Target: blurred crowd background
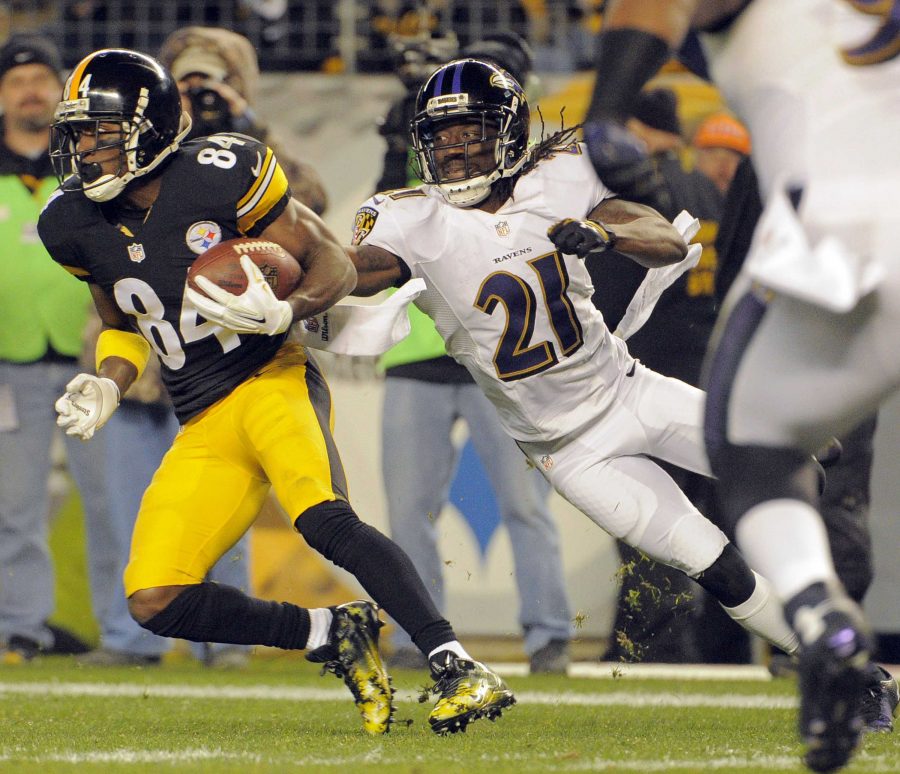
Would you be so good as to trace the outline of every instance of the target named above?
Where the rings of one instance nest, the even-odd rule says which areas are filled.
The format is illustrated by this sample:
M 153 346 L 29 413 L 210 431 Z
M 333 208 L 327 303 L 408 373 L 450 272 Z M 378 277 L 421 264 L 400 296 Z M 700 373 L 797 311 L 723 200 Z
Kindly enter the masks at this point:
M 454 30 L 462 47 L 493 30 L 513 31 L 528 39 L 535 50 L 536 68 L 540 71 L 565 71 L 590 66 L 592 35 L 598 30 L 602 0 L 429 0 L 414 2 L 407 0 L 211 0 L 164 2 L 145 0 L 18 0 L 0 4 L 0 39 L 11 29 L 18 31 L 31 30 L 49 34 L 59 41 L 67 64 L 73 64 L 88 50 L 104 47 L 127 47 L 156 52 L 168 33 L 183 25 L 222 26 L 245 35 L 256 46 L 262 70 L 320 70 L 330 72 L 386 73 L 393 69 L 392 37 L 425 33 L 441 35 Z

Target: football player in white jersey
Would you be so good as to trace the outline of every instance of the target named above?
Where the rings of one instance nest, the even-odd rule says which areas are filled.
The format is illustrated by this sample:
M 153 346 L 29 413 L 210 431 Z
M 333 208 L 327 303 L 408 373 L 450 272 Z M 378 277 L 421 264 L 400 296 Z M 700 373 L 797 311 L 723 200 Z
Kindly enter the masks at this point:
M 765 207 L 741 276 L 731 292 L 708 364 L 705 434 L 710 457 L 739 546 L 771 581 L 800 640 L 800 730 L 807 743 L 806 764 L 817 771 L 831 771 L 845 764 L 856 747 L 867 708 L 859 705 L 860 690 L 873 676 L 868 632 L 858 608 L 845 596 L 834 570 L 808 455 L 832 434 L 840 435 L 854 427 L 900 387 L 900 351 L 895 344 L 900 325 L 900 152 L 900 0 L 621 0 L 609 3 L 597 52 L 598 79 L 584 134 L 598 176 L 624 197 L 653 195 L 646 154 L 623 128 L 632 97 L 694 30 L 700 35 L 715 82 L 750 128 Z M 881 727 L 889 731 L 899 697 L 896 681 L 881 670 L 868 686 L 881 707 Z
M 618 199 L 598 180 L 579 143 L 559 144 L 559 134 L 528 151 L 529 111 L 521 86 L 504 71 L 485 62 L 464 58 L 437 69 L 420 89 L 412 138 L 424 185 L 375 195 L 359 208 L 351 253 L 360 275 L 355 293 L 363 296 L 420 276 L 427 286 L 415 303 L 433 319 L 450 355 L 466 366 L 499 413 L 500 420 L 528 458 L 562 495 L 609 533 L 689 575 L 718 598 L 732 618 L 789 652 L 797 645 L 765 580 L 754 573 L 718 528 L 701 515 L 651 456 L 709 475 L 701 429 L 704 396 L 700 390 L 647 369 L 630 356 L 623 340 L 611 334 L 591 300 L 593 289 L 583 260 L 599 260 L 610 246 L 650 268 L 682 261 L 688 249 L 679 231 L 653 209 Z

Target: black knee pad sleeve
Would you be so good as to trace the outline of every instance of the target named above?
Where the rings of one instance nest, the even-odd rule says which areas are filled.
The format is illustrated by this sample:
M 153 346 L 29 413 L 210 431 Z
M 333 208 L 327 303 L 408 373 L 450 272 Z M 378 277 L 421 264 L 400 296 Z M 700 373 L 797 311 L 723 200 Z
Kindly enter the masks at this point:
M 749 599 L 756 587 L 756 578 L 746 561 L 733 544 L 728 543 L 714 563 L 695 578 L 697 583 L 716 598 L 724 606 L 730 608 L 735 607 Z
M 370 533 L 376 533 L 379 538 L 383 536 L 372 527 L 362 522 L 348 503 L 342 500 L 321 503 L 306 510 L 295 522 L 295 528 L 312 548 L 337 565 L 346 569 L 355 564 L 361 551 L 365 549 L 367 541 L 375 537 Z
M 456 638 L 450 625 L 440 614 L 409 558 L 401 548 L 373 527 L 361 521 L 346 501 L 323 502 L 308 509 L 295 522 L 295 527 L 311 547 L 338 566 L 353 574 L 368 593 L 412 638 L 425 654 L 437 647 Z

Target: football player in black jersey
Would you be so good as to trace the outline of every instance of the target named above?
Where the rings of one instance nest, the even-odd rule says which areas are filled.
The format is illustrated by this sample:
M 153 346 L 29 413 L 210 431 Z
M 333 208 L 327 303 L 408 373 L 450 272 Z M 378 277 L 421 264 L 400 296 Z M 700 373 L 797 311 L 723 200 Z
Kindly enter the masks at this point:
M 290 323 L 324 311 L 355 287 L 356 273 L 343 248 L 313 212 L 292 197 L 285 175 L 268 147 L 244 135 L 225 133 L 183 142 L 191 126 L 170 73 L 152 58 L 134 51 L 109 49 L 91 53 L 71 73 L 55 115 L 51 155 L 62 183 L 40 216 L 39 233 L 52 258 L 88 284 L 104 326 L 96 351 L 97 375 L 79 374 L 55 406 L 66 433 L 88 440 L 105 423 L 154 350 L 182 428 L 141 501 L 124 581 L 131 613 L 140 624 L 156 634 L 200 641 L 311 649 L 306 657 L 341 675 L 352 692 L 369 733 L 386 733 L 392 720 L 392 690 L 378 653 L 378 607 L 365 601 L 316 610 L 252 598 L 233 588 L 203 581 L 209 569 L 250 527 L 270 486 L 308 544 L 351 574 L 410 635 L 431 662 L 441 696 L 428 719 L 436 733 L 460 730 L 477 717 L 495 716 L 515 699 L 498 676 L 466 654 L 448 622 L 441 617 L 407 556 L 392 542 L 358 518 L 348 502 L 346 480 L 331 433 L 332 411 L 328 387 L 304 348 L 286 341 Z M 239 236 L 262 237 L 280 244 L 303 266 L 303 280 L 287 299 L 278 301 L 256 267 L 247 260 L 248 288 L 241 296 L 220 295 L 217 302 L 186 288 L 186 272 L 197 256 L 218 242 Z

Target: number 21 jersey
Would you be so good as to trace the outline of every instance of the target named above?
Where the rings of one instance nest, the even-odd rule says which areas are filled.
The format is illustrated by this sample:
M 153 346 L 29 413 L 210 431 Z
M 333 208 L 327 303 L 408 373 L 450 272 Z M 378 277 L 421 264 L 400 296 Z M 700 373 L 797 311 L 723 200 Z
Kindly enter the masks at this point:
M 432 186 L 376 194 L 357 213 L 354 241 L 387 249 L 406 263 L 413 277 L 423 277 L 427 287 L 415 304 L 433 319 L 450 355 L 465 366 L 497 409 L 502 423 L 513 438 L 526 441 L 558 439 L 587 425 L 610 405 L 614 398 L 613 387 L 631 361 L 624 343 L 612 336 L 591 300 L 593 285 L 581 259 L 560 253 L 546 234 L 549 227 L 565 217 L 582 218 L 611 193 L 599 182 L 580 145 L 573 145 L 544 160 L 517 181 L 513 195 L 496 213 L 448 205 Z

